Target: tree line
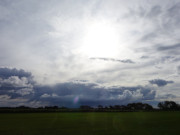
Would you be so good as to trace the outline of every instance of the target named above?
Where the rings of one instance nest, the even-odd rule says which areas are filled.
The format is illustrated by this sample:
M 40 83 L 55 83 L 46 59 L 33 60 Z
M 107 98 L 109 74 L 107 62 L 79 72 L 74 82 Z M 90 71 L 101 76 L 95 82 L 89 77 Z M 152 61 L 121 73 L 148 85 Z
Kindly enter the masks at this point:
M 176 111 L 180 110 L 180 105 L 173 101 L 162 101 L 164 102 L 159 102 L 157 106 L 159 108 L 152 108 L 154 107 L 146 103 L 140 103 L 142 102 L 134 103 L 130 103 L 126 105 L 117 105 L 111 106 L 113 105 L 107 106 L 97 105 L 99 106 L 95 109 L 99 111 L 112 111 L 110 110 L 117 111 L 154 111 L 152 110 L 157 111 Z M 80 106 L 80 109 L 85 110 L 93 110 L 94 108 L 90 106 L 84 105 Z
M 88 105 L 82 105 L 78 108 L 71 108 L 55 106 L 50 106 L 38 107 L 36 108 L 24 106 L 14 107 L 0 107 L 0 113 L 13 112 L 125 112 L 142 111 L 180 111 L 180 105 L 173 101 L 162 101 L 164 102 L 159 102 L 157 106 L 159 108 L 152 108 L 154 107 L 146 103 L 140 103 L 142 102 L 134 103 L 130 103 L 126 105 L 115 105 L 105 106 L 99 105 L 96 107 L 92 107 Z

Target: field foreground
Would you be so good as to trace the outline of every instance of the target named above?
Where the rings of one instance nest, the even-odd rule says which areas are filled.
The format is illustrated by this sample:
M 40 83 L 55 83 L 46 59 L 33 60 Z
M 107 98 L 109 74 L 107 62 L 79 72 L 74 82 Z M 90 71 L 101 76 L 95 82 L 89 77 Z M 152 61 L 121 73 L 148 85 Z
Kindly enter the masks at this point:
M 180 112 L 119 112 L 115 113 L 95 112 L 93 113 L 18 113 L 0 114 L 0 135 L 180 135 L 180 127 L 179 129 L 180 121 Z

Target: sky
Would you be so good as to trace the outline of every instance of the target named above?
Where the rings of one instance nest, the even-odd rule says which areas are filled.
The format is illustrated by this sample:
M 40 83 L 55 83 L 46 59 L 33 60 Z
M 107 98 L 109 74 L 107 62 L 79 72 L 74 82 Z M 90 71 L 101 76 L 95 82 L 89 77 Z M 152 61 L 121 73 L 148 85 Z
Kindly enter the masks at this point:
M 141 102 L 148 103 L 154 106 L 159 102 L 167 100 L 173 100 L 180 104 L 180 5 L 180 0 L 117 0 L 30 0 L 0 0 L 0 106 L 18 106 L 22 105 L 34 107 L 52 105 L 72 107 L 78 107 L 82 105 L 96 106 L 100 104 L 105 106 L 112 105 L 118 105 L 136 102 Z

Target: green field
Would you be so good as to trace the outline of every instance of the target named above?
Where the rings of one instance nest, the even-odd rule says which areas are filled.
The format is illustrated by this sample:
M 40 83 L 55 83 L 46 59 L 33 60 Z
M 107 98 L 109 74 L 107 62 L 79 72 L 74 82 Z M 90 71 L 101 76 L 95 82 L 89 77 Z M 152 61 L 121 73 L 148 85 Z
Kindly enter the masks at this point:
M 12 114 L 14 113 L 4 114 L 0 114 L 0 135 L 180 135 L 180 112 L 119 112 L 115 113 L 99 112 L 92 113 L 20 113 Z

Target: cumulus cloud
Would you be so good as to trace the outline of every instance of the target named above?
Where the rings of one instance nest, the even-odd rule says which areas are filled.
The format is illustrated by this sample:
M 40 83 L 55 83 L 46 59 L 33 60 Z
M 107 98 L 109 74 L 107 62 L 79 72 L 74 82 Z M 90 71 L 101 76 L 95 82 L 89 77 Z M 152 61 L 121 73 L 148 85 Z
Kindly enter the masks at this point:
M 105 105 L 118 104 L 125 104 L 130 102 L 143 101 L 147 102 L 145 101 L 153 100 L 155 97 L 156 93 L 155 91 L 145 87 L 116 87 L 117 88 L 111 87 L 104 87 L 97 85 L 99 84 L 87 83 L 80 83 L 69 82 L 65 83 L 57 84 L 56 85 L 49 87 L 51 86 L 44 86 L 42 87 L 38 86 L 35 88 L 36 90 L 33 100 L 42 101 L 43 101 L 50 104 L 62 105 L 71 106 L 69 107 L 78 106 L 84 104 L 95 106 L 99 104 Z M 72 102 L 76 99 L 78 99 L 77 103 Z
M 124 104 L 129 102 L 138 101 L 143 101 L 152 100 L 154 99 L 156 94 L 155 91 L 148 88 L 142 86 L 134 87 L 106 87 L 97 83 L 88 82 L 87 80 L 78 80 L 70 82 L 63 83 L 59 83 L 52 85 L 39 85 L 35 83 L 28 82 L 28 78 L 24 77 L 14 76 L 9 76 L 5 79 L 1 78 L 0 81 L 0 97 L 1 105 L 3 105 L 3 99 L 5 103 L 8 99 L 10 105 L 11 101 L 15 103 L 16 101 L 19 105 L 20 104 L 33 105 L 30 103 L 38 103 L 38 105 L 44 105 L 53 105 L 73 107 L 78 107 L 79 105 L 86 104 L 94 106 L 100 104 L 104 105 L 119 104 Z M 10 69 L 7 71 L 12 72 Z M 76 102 L 73 101 L 76 99 Z M 6 75 L 4 74 L 4 76 L 8 76 Z M 16 71 L 19 72 L 19 70 Z
M 170 83 L 175 83 L 172 81 L 168 81 L 161 79 L 156 79 L 148 81 L 152 84 L 155 84 L 159 87 L 161 87 L 166 85 Z
M 34 81 L 31 79 L 33 79 L 31 73 L 25 71 L 21 69 L 20 70 L 13 68 L 0 68 L 0 95 L 7 94 L 11 97 L 9 98 L 15 99 L 19 97 L 24 97 L 22 96 L 30 95 L 34 93 L 34 88 L 33 90 L 34 85 Z
M 21 89 L 20 89 L 16 91 L 13 92 L 19 94 L 22 96 L 29 95 L 34 93 L 34 89 L 32 88 L 23 88 Z
M 9 87 L 13 86 L 14 87 L 32 87 L 32 83 L 31 85 L 28 81 L 28 78 L 24 77 L 20 78 L 17 76 L 12 76 L 6 79 L 1 79 L 0 82 L 1 86 L 4 87 L 2 86 L 7 87 L 5 86 Z
M 41 98 L 46 98 L 51 97 L 51 95 L 44 93 L 46 94 L 41 95 Z

